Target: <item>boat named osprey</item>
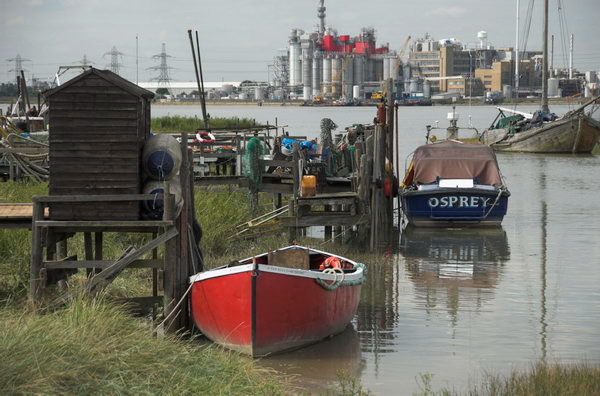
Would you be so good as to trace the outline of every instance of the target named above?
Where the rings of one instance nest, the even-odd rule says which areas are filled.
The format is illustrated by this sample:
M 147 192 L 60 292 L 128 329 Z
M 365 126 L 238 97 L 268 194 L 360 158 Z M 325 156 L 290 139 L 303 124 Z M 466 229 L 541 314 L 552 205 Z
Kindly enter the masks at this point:
M 470 144 L 449 140 L 418 147 L 415 151 L 411 164 L 401 185 L 402 208 L 404 216 L 408 223 L 418 227 L 481 226 L 499 226 L 507 210 L 508 198 L 510 194 L 503 181 L 494 152 L 490 147 L 479 144 Z

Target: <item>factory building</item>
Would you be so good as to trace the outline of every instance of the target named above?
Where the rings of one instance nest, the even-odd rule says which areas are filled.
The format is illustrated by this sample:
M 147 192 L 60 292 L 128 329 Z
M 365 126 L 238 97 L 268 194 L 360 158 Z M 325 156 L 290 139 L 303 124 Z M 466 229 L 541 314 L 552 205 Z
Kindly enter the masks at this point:
M 399 59 L 395 51 L 389 51 L 389 45 L 377 46 L 374 28 L 363 28 L 357 36 L 339 34 L 336 30 L 325 26 L 325 13 L 324 0 L 320 0 L 318 11 L 319 23 L 318 31 L 309 33 L 299 29 L 292 29 L 288 41 L 288 54 L 287 71 L 279 66 L 274 76 L 274 85 L 288 88 L 290 96 L 299 97 L 305 100 L 320 97 L 330 99 L 348 99 L 364 97 L 365 92 L 379 90 L 380 82 L 389 78 L 398 78 Z M 284 76 L 289 79 L 283 82 Z

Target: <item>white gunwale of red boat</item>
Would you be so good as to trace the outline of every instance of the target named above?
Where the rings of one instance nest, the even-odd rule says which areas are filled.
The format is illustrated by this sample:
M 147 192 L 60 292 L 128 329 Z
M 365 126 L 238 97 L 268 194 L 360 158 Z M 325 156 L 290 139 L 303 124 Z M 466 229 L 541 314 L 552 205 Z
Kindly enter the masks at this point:
M 343 261 L 353 272 L 339 273 L 327 273 L 314 269 L 296 269 L 261 263 L 269 253 L 265 253 L 239 261 L 238 265 L 221 267 L 197 274 L 189 278 L 192 284 L 191 307 L 192 315 L 197 326 L 207 337 L 228 348 L 256 357 L 294 349 L 314 343 L 343 331 L 350 322 L 357 310 L 364 273 L 363 266 L 349 259 L 326 252 L 295 245 L 277 250 L 304 249 L 309 255 L 321 255 L 325 257 L 335 257 Z M 319 285 L 319 281 L 335 287 L 328 288 Z

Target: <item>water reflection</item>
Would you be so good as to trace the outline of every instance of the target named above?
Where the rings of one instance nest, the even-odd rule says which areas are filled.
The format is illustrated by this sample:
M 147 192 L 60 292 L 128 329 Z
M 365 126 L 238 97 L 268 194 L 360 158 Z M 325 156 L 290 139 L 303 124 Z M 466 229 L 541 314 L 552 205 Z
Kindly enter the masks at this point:
M 467 300 L 475 303 L 475 310 L 479 310 L 484 302 L 493 297 L 492 291 L 498 284 L 503 263 L 511 257 L 506 232 L 501 228 L 479 229 L 431 229 L 407 228 L 401 236 L 400 251 L 404 256 L 407 275 L 415 287 L 415 296 L 429 314 L 444 306 L 451 319 L 452 324 L 456 325 L 461 302 Z
M 303 387 L 320 392 L 328 386 L 333 386 L 340 371 L 359 379 L 366 364 L 362 358 L 358 333 L 353 326 L 349 326 L 340 334 L 311 346 L 287 353 L 274 355 L 260 360 L 262 366 L 269 367 L 293 376 L 298 376 L 298 381 Z

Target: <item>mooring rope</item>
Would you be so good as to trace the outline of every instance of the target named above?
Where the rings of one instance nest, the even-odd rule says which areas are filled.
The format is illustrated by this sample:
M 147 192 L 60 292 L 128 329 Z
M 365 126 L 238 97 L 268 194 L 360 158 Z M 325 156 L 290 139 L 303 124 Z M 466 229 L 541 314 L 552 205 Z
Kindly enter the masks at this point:
M 499 191 L 498 195 L 497 195 L 495 200 L 488 211 L 487 212 L 484 216 L 483 219 L 486 219 L 489 215 L 497 203 L 499 199 L 503 192 L 503 189 L 499 189 Z
M 184 294 L 178 302 L 173 309 L 164 319 L 157 327 L 158 328 L 162 327 L 171 317 L 174 313 L 179 313 L 180 311 L 178 309 L 189 293 L 194 283 L 192 282 Z
M 328 291 L 333 291 L 342 286 L 352 286 L 359 285 L 364 283 L 365 277 L 367 271 L 367 267 L 361 263 L 356 263 L 355 268 L 363 268 L 363 276 L 358 279 L 352 280 L 348 280 L 344 279 L 345 273 L 342 277 L 340 281 L 337 280 L 337 274 L 332 284 L 328 283 L 323 279 L 319 278 L 314 279 L 316 283 L 323 288 Z M 335 268 L 331 270 L 336 270 Z M 325 273 L 329 273 L 324 271 L 323 271 Z

